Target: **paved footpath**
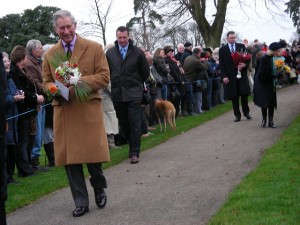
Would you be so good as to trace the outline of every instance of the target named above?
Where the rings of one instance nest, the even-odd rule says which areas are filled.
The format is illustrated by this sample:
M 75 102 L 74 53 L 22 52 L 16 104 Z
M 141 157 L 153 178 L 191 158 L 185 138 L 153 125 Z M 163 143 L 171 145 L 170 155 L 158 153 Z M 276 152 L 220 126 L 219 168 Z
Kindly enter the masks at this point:
M 254 118 L 248 122 L 244 117 L 238 124 L 233 122 L 234 117 L 232 111 L 195 128 L 141 154 L 140 164 L 131 165 L 128 160 L 104 171 L 107 178 L 109 187 L 107 190 L 108 202 L 105 208 L 100 210 L 95 206 L 92 188 L 88 185 L 90 196 L 90 212 L 79 218 L 74 218 L 71 213 L 74 207 L 69 187 L 46 196 L 34 203 L 18 210 L 8 215 L 8 225 L 84 225 L 197 225 L 206 224 L 209 219 L 224 203 L 229 193 L 236 185 L 240 183 L 243 177 L 256 167 L 265 148 L 272 145 L 300 112 L 300 85 L 294 85 L 278 91 L 278 109 L 275 113 L 274 119 L 277 129 L 260 128 L 261 116 L 260 109 L 250 103 L 251 114 Z

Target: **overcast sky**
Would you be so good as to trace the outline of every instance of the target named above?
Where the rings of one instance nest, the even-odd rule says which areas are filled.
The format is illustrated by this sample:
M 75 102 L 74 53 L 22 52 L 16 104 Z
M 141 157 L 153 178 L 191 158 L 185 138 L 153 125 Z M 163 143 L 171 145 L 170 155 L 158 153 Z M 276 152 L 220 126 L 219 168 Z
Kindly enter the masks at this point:
M 256 9 L 245 8 L 247 13 L 247 17 L 241 10 L 235 0 L 231 0 L 228 6 L 226 21 L 230 22 L 224 28 L 224 34 L 229 30 L 234 30 L 242 38 L 247 38 L 251 43 L 254 39 L 258 39 L 262 42 L 265 41 L 268 45 L 272 42 L 277 41 L 281 38 L 286 39 L 289 43 L 292 36 L 296 29 L 292 26 L 292 22 L 288 15 L 284 18 L 278 18 L 276 22 L 268 13 L 263 4 L 257 4 Z M 37 5 L 48 6 L 54 6 L 68 10 L 75 16 L 76 20 L 82 20 L 89 21 L 90 5 L 90 0 L 84 0 L 78 1 L 70 0 L 0 0 L 1 9 L 0 13 L 0 17 L 13 13 L 21 13 L 26 9 L 34 9 Z M 107 26 L 107 43 L 113 43 L 115 40 L 115 31 L 118 26 L 126 24 L 130 18 L 134 16 L 133 5 L 133 0 L 114 0 L 113 6 L 110 14 L 109 14 L 112 21 Z M 252 0 L 245 0 L 243 1 L 251 5 L 254 1 Z M 286 8 L 282 3 L 280 7 L 282 11 Z M 256 15 L 255 12 L 256 11 L 260 16 Z M 277 0 L 278 2 L 282 2 L 281 0 Z

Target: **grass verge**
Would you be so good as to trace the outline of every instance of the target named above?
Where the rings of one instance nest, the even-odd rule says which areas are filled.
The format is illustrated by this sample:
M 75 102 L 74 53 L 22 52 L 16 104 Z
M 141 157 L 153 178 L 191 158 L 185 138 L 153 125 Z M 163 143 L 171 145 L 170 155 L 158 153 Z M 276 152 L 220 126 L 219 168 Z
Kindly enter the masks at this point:
M 261 161 L 255 170 L 249 173 L 230 195 L 228 199 L 216 215 L 210 220 L 209 225 L 237 225 L 249 224 L 253 225 L 270 224 L 282 224 L 289 225 L 300 224 L 300 159 L 299 155 L 300 137 L 300 115 L 289 128 L 285 131 L 280 139 L 270 148 L 266 149 Z

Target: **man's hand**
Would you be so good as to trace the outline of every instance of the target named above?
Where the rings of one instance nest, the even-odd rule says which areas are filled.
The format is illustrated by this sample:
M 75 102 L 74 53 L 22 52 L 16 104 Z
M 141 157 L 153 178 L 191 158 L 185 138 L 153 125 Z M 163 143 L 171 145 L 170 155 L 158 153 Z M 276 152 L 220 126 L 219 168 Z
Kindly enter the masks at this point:
M 228 77 L 224 77 L 223 79 L 223 83 L 226 84 L 230 83 L 229 82 L 229 81 Z
M 238 70 L 240 71 L 247 66 L 246 65 L 245 63 L 239 63 L 238 66 Z
M 37 102 L 39 103 L 43 103 L 44 102 L 44 98 L 43 95 L 38 95 L 37 93 Z

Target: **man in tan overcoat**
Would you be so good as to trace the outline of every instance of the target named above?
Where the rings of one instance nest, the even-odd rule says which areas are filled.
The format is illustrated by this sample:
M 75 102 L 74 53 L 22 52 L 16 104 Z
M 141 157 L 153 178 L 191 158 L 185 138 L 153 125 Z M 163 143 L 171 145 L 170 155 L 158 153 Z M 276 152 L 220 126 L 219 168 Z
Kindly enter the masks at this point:
M 82 74 L 81 81 L 86 83 L 91 88 L 92 92 L 87 102 L 80 102 L 77 98 L 74 92 L 74 86 L 68 86 L 69 90 L 69 100 L 65 101 L 61 96 L 55 98 L 52 103 L 54 110 L 54 133 L 55 165 L 59 166 L 64 165 L 65 167 L 72 194 L 76 207 L 72 214 L 75 218 L 83 215 L 89 211 L 89 199 L 83 172 L 82 164 L 86 163 L 91 176 L 90 181 L 95 193 L 95 200 L 98 207 L 101 208 L 105 206 L 107 197 L 103 189 L 107 187 L 106 180 L 102 170 L 102 162 L 106 162 L 110 160 L 107 138 L 104 126 L 101 98 L 99 90 L 107 86 L 109 82 L 109 69 L 105 55 L 102 46 L 95 42 L 83 38 L 75 33 L 76 27 L 76 22 L 74 16 L 68 11 L 64 10 L 60 10 L 54 13 L 53 18 L 55 31 L 60 38 L 59 42 L 50 49 L 45 55 L 43 63 L 43 86 L 46 92 L 51 85 L 55 84 L 55 70 L 57 66 L 55 60 L 63 55 L 69 54 L 68 47 L 71 51 L 70 62 L 78 64 Z

